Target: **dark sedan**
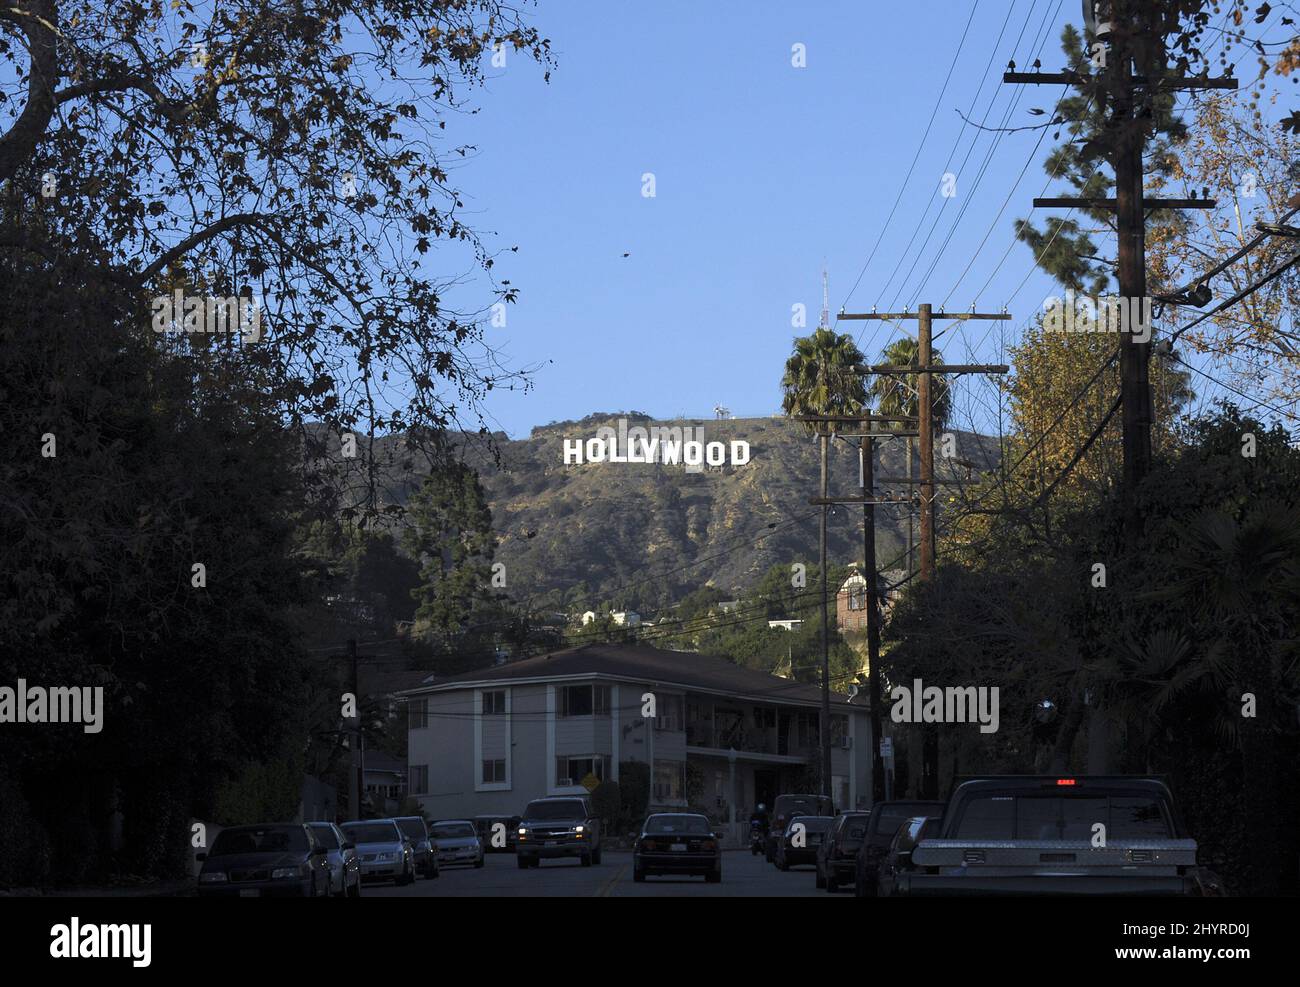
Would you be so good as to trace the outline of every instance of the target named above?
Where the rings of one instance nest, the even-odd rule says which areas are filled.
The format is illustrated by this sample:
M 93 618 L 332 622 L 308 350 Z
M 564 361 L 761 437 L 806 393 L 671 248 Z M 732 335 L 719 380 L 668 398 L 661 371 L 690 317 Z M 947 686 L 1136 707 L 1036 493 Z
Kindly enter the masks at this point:
M 852 884 L 854 880 L 857 853 L 865 836 L 870 817 L 870 812 L 850 811 L 836 816 L 830 831 L 820 846 L 816 861 L 816 886 L 834 893 L 842 884 Z
M 326 848 L 317 841 L 306 825 L 298 823 L 228 827 L 218 835 L 209 852 L 195 856 L 203 864 L 198 879 L 198 894 L 203 897 L 228 896 L 251 897 L 274 896 L 324 896 L 330 892 L 330 875 Z
M 307 824 L 319 844 L 327 849 L 326 857 L 330 872 L 330 894 L 335 897 L 361 897 L 361 871 L 360 858 L 354 846 L 334 823 L 325 821 L 316 821 Z
M 877 896 L 882 897 L 892 896 L 895 890 L 899 873 L 911 869 L 911 853 L 920 840 L 934 837 L 937 833 L 941 819 L 936 817 L 914 817 L 907 820 L 900 826 L 893 839 L 886 855 L 880 864 L 877 885 Z
M 858 897 L 875 896 L 880 864 L 888 851 L 894 836 L 902 825 L 910 818 L 942 815 L 946 802 L 913 800 L 882 802 L 873 806 L 867 832 L 856 859 L 855 876 L 855 893 Z
M 648 816 L 634 845 L 633 880 L 641 883 L 647 876 L 659 874 L 703 875 L 707 883 L 719 883 L 722 876 L 722 859 L 720 838 L 713 832 L 707 816 L 691 813 L 656 813 Z
M 807 816 L 802 815 L 791 818 L 777 845 L 775 864 L 779 870 L 786 871 L 795 865 L 810 864 L 815 866 L 818 850 L 834 820 L 831 816 Z

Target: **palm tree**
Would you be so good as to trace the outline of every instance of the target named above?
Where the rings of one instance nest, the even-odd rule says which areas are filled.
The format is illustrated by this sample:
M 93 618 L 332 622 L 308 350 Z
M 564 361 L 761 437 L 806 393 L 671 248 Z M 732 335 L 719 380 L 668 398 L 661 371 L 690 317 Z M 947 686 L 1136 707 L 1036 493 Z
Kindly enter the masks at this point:
M 865 361 L 851 335 L 837 333 L 823 323 L 812 335 L 795 339 L 793 353 L 787 360 L 782 380 L 784 413 L 789 416 L 808 415 L 860 415 L 866 413 L 867 391 L 862 377 L 855 369 Z M 820 566 L 822 597 L 822 710 L 820 728 L 822 752 L 822 794 L 830 796 L 831 773 L 829 691 L 829 663 L 827 561 L 827 505 L 822 503 L 820 526 Z M 828 452 L 830 435 L 840 430 L 836 422 L 807 422 L 808 431 L 818 436 L 820 447 L 821 498 L 828 497 Z
M 906 417 L 919 417 L 919 396 L 914 384 L 901 376 L 883 375 L 875 378 L 871 389 L 876 398 L 878 413 L 883 416 Z M 932 421 L 934 432 L 939 433 L 947 426 L 952 410 L 951 390 L 947 378 L 941 375 L 934 375 L 932 379 Z M 918 342 L 914 339 L 904 337 L 888 345 L 880 353 L 881 364 L 892 366 L 914 366 L 918 364 Z M 908 522 L 907 570 L 910 575 L 913 570 L 913 514 L 909 508 Z M 906 442 L 906 467 L 908 480 L 913 479 L 913 442 L 909 437 Z M 933 364 L 941 364 L 943 360 L 940 350 L 932 349 Z M 889 423 L 893 430 L 903 430 L 902 423 Z

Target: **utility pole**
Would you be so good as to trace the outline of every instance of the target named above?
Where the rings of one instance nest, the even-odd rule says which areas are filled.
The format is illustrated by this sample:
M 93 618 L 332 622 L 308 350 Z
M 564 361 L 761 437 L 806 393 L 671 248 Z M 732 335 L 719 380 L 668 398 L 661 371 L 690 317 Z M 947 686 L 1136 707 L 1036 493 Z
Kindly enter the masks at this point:
M 882 734 L 882 703 L 879 674 L 880 616 L 877 594 L 877 565 L 875 551 L 875 505 L 867 501 L 874 488 L 873 438 L 869 422 L 867 434 L 860 436 L 860 476 L 863 504 L 864 569 L 867 580 L 867 607 L 868 666 L 872 759 L 872 804 L 885 798 L 884 777 L 884 764 L 880 749 Z
M 830 698 L 829 675 L 829 660 L 827 531 L 829 503 L 823 502 L 821 506 L 820 525 L 821 632 L 822 666 L 822 687 L 820 725 L 820 745 L 822 749 L 821 794 L 831 798 Z M 818 435 L 820 446 L 820 490 L 823 501 L 828 497 L 828 478 L 829 424 Z
M 1099 56 L 1101 71 L 1095 76 L 1069 70 L 1057 73 L 1015 72 L 1013 62 L 1003 77 L 1004 84 L 1072 84 L 1086 92 L 1090 84 L 1100 107 L 1113 100 L 1110 121 L 1110 161 L 1115 177 L 1115 198 L 1059 197 L 1033 199 L 1034 206 L 1109 209 L 1115 212 L 1117 239 L 1117 276 L 1120 298 L 1134 322 L 1146 296 L 1145 227 L 1147 209 L 1213 209 L 1217 203 L 1209 199 L 1145 199 L 1143 154 L 1154 113 L 1154 97 L 1158 92 L 1238 88 L 1235 78 L 1169 78 L 1164 40 L 1159 26 L 1142 21 L 1143 5 L 1115 0 L 1083 0 L 1084 21 L 1095 38 L 1094 65 Z M 1123 468 L 1123 493 L 1129 541 L 1138 536 L 1142 525 L 1135 492 L 1150 470 L 1153 415 L 1149 373 L 1151 327 L 1145 327 L 1148 340 L 1139 343 L 1134 332 L 1121 333 L 1120 356 Z
M 860 477 L 861 495 L 834 497 L 829 495 L 826 450 L 830 432 L 818 433 L 822 443 L 821 496 L 810 498 L 809 503 L 822 507 L 822 625 L 823 659 L 822 756 L 823 794 L 829 795 L 831 755 L 829 735 L 828 590 L 826 579 L 826 518 L 829 507 L 836 504 L 861 504 L 864 508 L 864 535 L 865 567 L 867 571 L 869 612 L 868 623 L 869 670 L 872 691 L 871 728 L 873 743 L 873 799 L 880 799 L 882 772 L 879 744 L 881 732 L 879 686 L 879 631 L 875 604 L 874 505 L 878 503 L 898 503 L 893 499 L 877 500 L 873 492 L 874 486 L 871 441 L 873 433 L 839 434 L 846 439 L 856 437 L 862 441 L 859 451 L 862 463 Z M 915 424 L 916 418 L 869 415 L 848 416 L 838 415 L 798 415 L 795 420 L 814 423 L 829 430 L 832 423 L 866 424 L 869 430 L 873 421 Z
M 1010 313 L 934 313 L 929 303 L 920 304 L 916 313 L 839 313 L 840 320 L 916 320 L 918 324 L 917 366 L 875 366 L 854 368 L 861 375 L 913 375 L 917 376 L 918 412 L 917 420 L 920 461 L 920 581 L 929 581 L 934 574 L 936 552 L 934 515 L 935 489 L 933 446 L 933 400 L 931 374 L 953 376 L 970 373 L 1001 374 L 1009 370 L 1008 365 L 948 365 L 932 363 L 932 320 L 959 321 L 982 320 L 1010 321 Z M 913 479 L 909 476 L 905 482 L 911 484 Z
M 955 375 L 966 373 L 1006 373 L 1009 368 L 1004 365 L 938 365 L 933 363 L 932 342 L 932 323 L 935 318 L 955 321 L 986 320 L 1008 321 L 1012 317 L 1007 313 L 934 313 L 929 303 L 922 303 L 916 313 L 886 313 L 840 314 L 839 318 L 850 320 L 916 320 L 918 324 L 917 366 L 911 367 L 878 366 L 855 369 L 860 374 L 878 374 L 915 375 L 917 379 L 918 409 L 917 423 L 920 466 L 920 561 L 919 580 L 929 582 L 935 574 L 935 486 L 933 444 L 934 430 L 932 375 L 936 373 Z M 933 798 L 938 796 L 938 735 L 931 726 L 923 735 L 922 797 Z M 874 566 L 870 576 L 874 587 Z M 907 478 L 910 493 L 912 478 Z
M 918 374 L 917 385 L 918 399 L 921 496 L 920 531 L 920 561 L 921 579 L 925 581 L 932 577 L 935 561 L 934 525 L 934 511 L 933 402 L 930 372 Z M 930 304 L 926 303 L 918 307 L 918 337 L 917 360 L 919 366 L 928 367 L 932 361 L 932 310 Z

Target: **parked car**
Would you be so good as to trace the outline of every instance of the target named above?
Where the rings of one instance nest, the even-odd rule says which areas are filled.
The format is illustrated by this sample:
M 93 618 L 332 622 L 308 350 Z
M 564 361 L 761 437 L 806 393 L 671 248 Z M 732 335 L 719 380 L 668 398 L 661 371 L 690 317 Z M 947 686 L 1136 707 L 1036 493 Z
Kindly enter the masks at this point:
M 909 864 L 896 874 L 893 892 L 898 895 L 1025 895 L 1200 896 L 1208 892 L 1197 862 L 1197 845 L 1186 830 L 1168 787 L 1159 778 L 1124 776 L 991 776 L 965 780 L 954 789 L 936 836 L 924 836 L 911 851 Z M 1104 832 L 1104 843 L 1095 841 Z
M 432 824 L 430 832 L 439 865 L 468 864 L 480 869 L 484 864 L 484 852 L 482 843 L 471 820 L 439 820 Z
M 427 878 L 435 878 L 439 875 L 437 854 L 431 839 L 429 829 L 424 818 L 420 816 L 405 816 L 393 818 L 405 837 L 412 842 L 415 868 L 417 873 Z
M 719 883 L 722 877 L 722 856 L 720 835 L 712 830 L 708 818 L 700 813 L 653 813 L 647 817 L 634 844 L 633 879 L 637 882 L 644 881 L 647 876 L 658 874 L 691 874 L 703 876 L 707 883 Z
M 219 833 L 208 852 L 196 854 L 196 859 L 202 862 L 197 889 L 201 897 L 228 896 L 250 897 L 273 896 L 323 896 L 329 893 L 330 879 L 326 847 L 318 843 L 311 831 L 302 823 L 239 826 L 227 828 Z
M 517 830 L 517 862 L 520 869 L 537 866 L 545 858 L 577 856 L 583 867 L 601 863 L 601 831 L 590 798 L 585 796 L 552 796 L 531 801 L 526 807 Z
M 772 816 L 766 844 L 765 860 L 769 863 L 775 863 L 778 846 L 791 818 L 796 815 L 823 816 L 833 816 L 832 802 L 827 796 L 790 794 L 778 796 L 773 803 Z
M 839 889 L 840 885 L 852 883 L 856 864 L 856 855 L 863 841 L 870 818 L 870 811 L 850 811 L 840 813 L 835 819 L 828 833 L 819 846 L 816 862 L 816 886 L 833 893 Z
M 891 843 L 900 826 L 910 818 L 918 816 L 933 816 L 941 814 L 945 803 L 931 800 L 898 800 L 878 803 L 873 806 L 865 837 L 856 857 L 854 885 L 856 897 L 870 897 L 876 894 L 880 864 L 889 849 Z
M 786 871 L 792 866 L 804 864 L 815 864 L 819 847 L 834 820 L 829 816 L 797 815 L 791 818 L 778 844 L 775 863 L 779 870 Z
M 405 837 L 394 819 L 345 822 L 341 828 L 349 842 L 353 842 L 361 860 L 361 870 L 363 881 L 379 881 L 392 880 L 396 886 L 414 883 L 416 877 L 413 847 L 409 839 Z
M 517 833 L 520 821 L 520 816 L 482 815 L 474 817 L 474 825 L 486 852 L 515 852 L 517 847 Z M 497 830 L 497 826 L 503 827 Z
M 334 823 L 317 821 L 306 824 L 319 843 L 327 849 L 326 858 L 330 873 L 329 893 L 336 897 L 359 897 L 361 893 L 361 862 L 355 847 Z
M 920 840 L 933 836 L 938 830 L 942 818 L 936 817 L 914 817 L 907 820 L 900 826 L 893 839 L 889 849 L 878 868 L 877 896 L 882 897 L 892 896 L 895 892 L 899 875 L 910 868 L 912 851 Z

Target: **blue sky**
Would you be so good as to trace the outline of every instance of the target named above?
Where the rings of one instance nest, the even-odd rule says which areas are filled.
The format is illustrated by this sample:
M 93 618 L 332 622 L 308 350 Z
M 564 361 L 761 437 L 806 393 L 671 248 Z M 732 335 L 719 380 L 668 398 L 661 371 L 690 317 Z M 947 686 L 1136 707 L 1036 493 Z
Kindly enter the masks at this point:
M 496 272 L 520 288 L 521 299 L 490 337 L 513 367 L 537 366 L 531 393 L 493 391 L 487 406 L 490 424 L 518 438 L 535 425 L 601 411 L 638 409 L 659 417 L 710 416 L 718 403 L 739 415 L 768 415 L 780 410 L 779 377 L 793 337 L 791 305 L 807 305 L 809 330 L 819 318 L 822 262 L 829 268 L 831 314 L 922 301 L 997 311 L 1008 303 L 1013 323 L 971 323 L 940 340 L 947 357 L 997 362 L 1000 333 L 1010 342 L 1052 289 L 1011 230 L 1047 181 L 1041 165 L 1053 141 L 1040 131 L 995 135 L 964 125 L 957 110 L 994 125 L 1032 125 L 1031 106 L 1051 110 L 1062 88 L 1004 86 L 999 78 L 1009 58 L 1026 68 L 1041 53 L 1044 70 L 1061 68 L 1060 29 L 1079 14 L 1078 0 L 980 0 L 972 17 L 972 0 L 919 0 L 915 3 L 666 0 L 652 5 L 590 0 L 541 0 L 532 20 L 553 42 L 558 64 L 548 85 L 537 67 L 514 53 L 474 100 L 481 113 L 449 122 L 449 134 L 480 149 L 455 172 L 476 225 L 498 247 L 520 246 L 502 257 Z M 876 323 L 846 323 L 870 358 L 899 330 Z M 962 384 L 959 406 L 978 416 L 995 406 L 989 386 Z M 850 298 L 918 149 L 922 149 L 896 213 Z M 487 303 L 471 284 L 455 296 L 467 308 Z M 945 169 L 956 175 L 956 196 L 940 195 Z M 936 216 L 940 219 L 909 279 L 905 277 Z M 791 66 L 794 44 L 806 46 L 806 68 Z M 645 172 L 655 174 L 656 197 L 640 194 Z

